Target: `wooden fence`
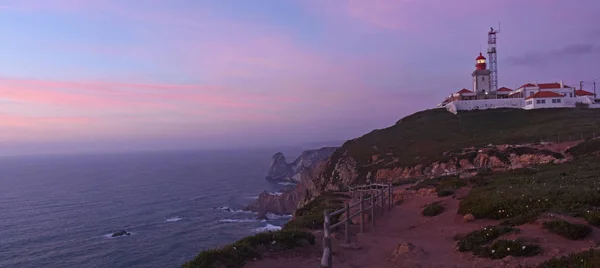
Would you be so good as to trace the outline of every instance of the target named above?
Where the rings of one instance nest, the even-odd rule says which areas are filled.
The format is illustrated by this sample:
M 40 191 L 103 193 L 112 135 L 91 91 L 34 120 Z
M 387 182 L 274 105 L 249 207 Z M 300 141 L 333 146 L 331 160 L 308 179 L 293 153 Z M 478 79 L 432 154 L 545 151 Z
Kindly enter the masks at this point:
M 331 238 L 332 230 L 343 225 L 344 227 L 344 237 L 346 245 L 350 243 L 349 230 L 352 218 L 360 215 L 360 234 L 365 232 L 365 212 L 369 212 L 371 217 L 371 227 L 375 226 L 376 207 L 379 206 L 379 213 L 383 216 L 387 204 L 388 210 L 391 210 L 393 203 L 393 193 L 391 184 L 372 184 L 360 186 L 349 187 L 350 196 L 354 198 L 357 194 L 360 200 L 355 203 L 347 202 L 344 208 L 330 213 L 327 209 L 324 212 L 324 225 L 323 248 L 323 254 L 320 266 L 322 268 L 332 268 L 332 253 Z M 345 218 L 332 225 L 331 222 L 331 217 L 341 214 L 345 212 Z M 351 215 L 351 209 L 357 206 L 360 206 L 359 210 L 355 213 Z M 367 202 L 369 207 L 364 207 Z M 368 193 L 368 197 L 364 196 Z

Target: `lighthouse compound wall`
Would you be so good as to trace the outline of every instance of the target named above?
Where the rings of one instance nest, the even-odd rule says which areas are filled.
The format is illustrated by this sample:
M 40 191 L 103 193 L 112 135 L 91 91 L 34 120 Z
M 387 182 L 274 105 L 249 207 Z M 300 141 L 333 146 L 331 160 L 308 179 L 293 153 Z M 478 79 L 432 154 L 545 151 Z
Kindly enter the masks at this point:
M 446 110 L 456 115 L 460 111 L 482 110 L 502 108 L 532 109 L 526 106 L 525 99 L 519 98 L 509 98 L 507 99 L 495 99 L 473 100 L 455 100 L 445 105 Z M 550 105 L 546 107 L 539 107 L 542 108 L 574 108 L 578 104 L 582 104 L 589 108 L 600 108 L 600 103 L 594 102 L 594 100 L 586 96 L 577 96 L 579 97 L 567 98 L 560 98 L 563 100 L 560 105 Z

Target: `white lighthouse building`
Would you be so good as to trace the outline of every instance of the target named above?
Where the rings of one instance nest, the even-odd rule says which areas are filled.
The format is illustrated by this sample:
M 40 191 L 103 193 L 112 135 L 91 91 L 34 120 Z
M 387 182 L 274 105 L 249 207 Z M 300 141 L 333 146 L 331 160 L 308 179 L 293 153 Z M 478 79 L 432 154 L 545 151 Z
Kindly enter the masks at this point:
M 491 71 L 487 69 L 486 58 L 480 53 L 476 60 L 475 69 L 472 74 L 473 82 L 473 86 L 474 92 L 478 94 L 478 99 L 494 98 L 489 95 L 495 93 L 491 91 L 491 78 L 490 80 Z
M 503 108 L 531 109 L 550 108 L 566 108 L 577 107 L 600 108 L 600 99 L 597 98 L 596 94 L 582 89 L 578 89 L 566 85 L 562 82 L 544 83 L 527 83 L 513 90 L 506 87 L 497 88 L 496 35 L 498 32 L 492 29 L 488 34 L 488 42 L 490 46 L 488 50 L 488 54 L 490 58 L 489 66 L 486 58 L 481 52 L 476 59 L 475 70 L 471 73 L 473 86 L 472 90 L 464 88 L 448 96 L 438 107 L 444 107 L 449 111 L 456 114 L 458 111 Z

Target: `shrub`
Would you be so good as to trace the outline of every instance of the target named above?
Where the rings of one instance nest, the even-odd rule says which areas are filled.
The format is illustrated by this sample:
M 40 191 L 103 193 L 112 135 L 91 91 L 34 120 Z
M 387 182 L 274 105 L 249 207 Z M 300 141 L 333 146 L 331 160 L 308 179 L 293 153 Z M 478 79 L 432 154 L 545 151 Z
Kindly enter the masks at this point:
M 543 227 L 551 232 L 555 233 L 569 239 L 573 240 L 577 240 L 585 238 L 589 234 L 591 233 L 592 229 L 587 225 L 570 223 L 566 221 L 562 220 L 553 220 L 551 221 L 547 221 L 543 223 Z
M 455 192 L 455 190 L 451 189 L 445 189 L 439 190 L 438 188 L 437 193 L 438 197 L 443 197 L 453 195 Z
M 466 181 L 456 176 L 450 176 L 446 177 L 443 177 L 440 181 L 436 188 L 437 193 L 439 197 L 453 195 L 455 191 L 456 190 L 467 185 Z
M 474 255 L 481 257 L 495 259 L 501 259 L 507 256 L 533 256 L 537 255 L 541 253 L 541 249 L 538 245 L 525 243 L 521 242 L 517 240 L 497 240 L 490 246 L 479 247 L 474 250 Z
M 324 210 L 327 209 L 331 212 L 342 208 L 343 204 L 342 197 L 330 194 L 325 194 L 316 198 L 294 212 L 294 218 L 284 225 L 284 229 L 309 229 L 314 230 L 323 228 L 324 218 Z M 331 223 L 333 224 L 337 223 L 341 214 L 331 217 Z
M 588 211 L 584 213 L 583 212 L 583 216 L 589 224 L 599 227 L 600 225 L 600 212 L 596 211 Z
M 311 233 L 293 230 L 280 230 L 282 231 L 268 232 L 261 233 L 241 239 L 229 245 L 216 249 L 212 249 L 204 251 L 199 254 L 192 260 L 183 265 L 184 268 L 206 268 L 219 267 L 223 266 L 229 268 L 234 268 L 243 267 L 247 260 L 255 258 L 260 258 L 265 251 L 276 252 L 304 246 L 308 244 L 313 245 L 315 242 L 315 238 Z
M 527 223 L 531 223 L 535 221 L 540 213 L 540 211 L 538 211 L 534 210 L 523 214 L 517 215 L 514 217 L 507 219 L 501 221 L 501 225 L 514 226 L 519 226 Z
M 600 267 L 600 250 L 588 250 L 583 252 L 573 253 L 567 256 L 563 256 L 559 258 L 554 258 L 543 263 L 538 266 L 538 268 L 566 268 L 564 267 L 573 268 L 585 268 Z
M 473 250 L 490 242 L 502 235 L 515 232 L 519 232 L 519 230 L 511 227 L 505 226 L 487 226 L 482 229 L 477 230 L 460 237 L 457 243 L 457 250 L 461 252 L 473 251 Z
M 444 211 L 444 207 L 439 203 L 441 202 L 434 202 L 429 204 L 423 209 L 422 214 L 424 216 L 428 216 L 430 217 L 435 216 L 440 214 Z

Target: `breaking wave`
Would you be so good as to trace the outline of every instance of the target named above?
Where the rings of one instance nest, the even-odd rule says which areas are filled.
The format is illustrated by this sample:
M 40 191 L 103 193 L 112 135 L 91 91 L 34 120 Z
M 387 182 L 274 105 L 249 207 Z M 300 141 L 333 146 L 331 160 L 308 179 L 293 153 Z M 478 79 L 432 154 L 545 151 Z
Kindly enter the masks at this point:
M 266 226 L 254 229 L 255 232 L 259 232 L 276 231 L 281 230 L 282 228 L 281 226 L 277 226 L 269 224 L 266 225 Z
M 164 221 L 167 222 L 176 222 L 181 220 L 184 218 L 178 217 L 170 217 L 172 218 L 168 218 Z

